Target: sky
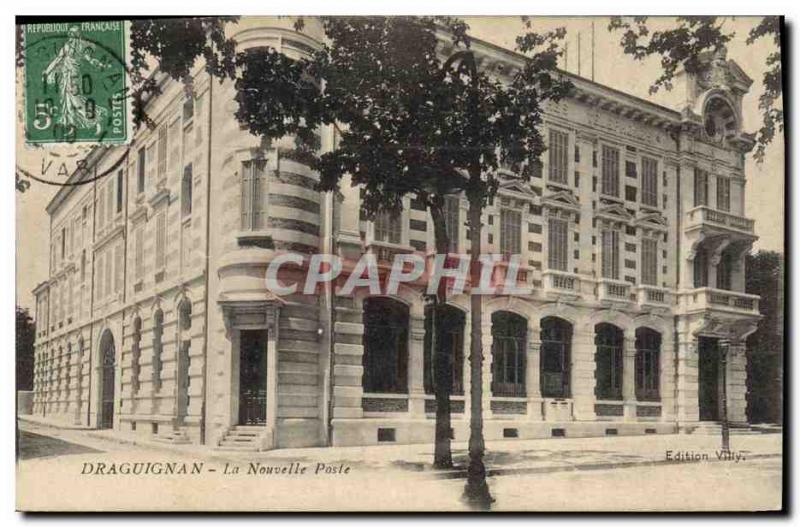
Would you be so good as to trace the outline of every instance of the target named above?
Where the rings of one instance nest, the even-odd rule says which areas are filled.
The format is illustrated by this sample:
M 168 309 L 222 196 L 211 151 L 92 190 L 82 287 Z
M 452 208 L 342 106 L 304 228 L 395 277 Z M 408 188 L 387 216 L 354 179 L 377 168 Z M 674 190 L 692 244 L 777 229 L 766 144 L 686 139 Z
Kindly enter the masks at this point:
M 567 29 L 567 59 L 562 61 L 561 67 L 588 78 L 592 77 L 592 54 L 595 61 L 594 81 L 640 97 L 659 102 L 659 95 L 648 95 L 649 84 L 659 75 L 660 65 L 656 57 L 639 63 L 624 55 L 619 45 L 619 35 L 607 32 L 608 18 L 600 17 L 533 18 L 535 30 L 542 31 L 562 26 Z M 764 164 L 758 164 L 749 155 L 746 164 L 746 216 L 755 220 L 755 230 L 760 239 L 754 245 L 755 250 L 783 251 L 784 227 L 784 146 L 782 133 L 767 147 Z M 24 193 L 16 192 L 17 236 L 17 279 L 16 304 L 32 308 L 34 301 L 31 289 L 48 278 L 48 245 L 49 227 L 45 207 L 58 189 L 32 181 L 32 186 Z M 745 41 L 749 29 L 758 23 L 759 18 L 738 17 L 725 20 L 725 27 L 735 31 L 736 36 L 728 47 L 728 58 L 734 60 L 755 81 L 743 101 L 743 130 L 757 132 L 761 118 L 757 100 L 762 92 L 761 78 L 766 70 L 766 56 L 774 50 L 770 39 L 762 39 L 749 46 Z M 472 36 L 513 50 L 515 37 L 524 30 L 517 17 L 466 17 Z M 27 169 L 39 170 L 41 163 L 41 151 L 27 149 L 23 144 L 22 115 L 17 120 L 17 163 Z M 673 20 L 667 18 L 653 19 L 651 23 L 653 28 L 670 26 Z M 594 55 L 592 51 L 592 22 L 594 22 Z M 18 79 L 17 88 L 19 101 L 21 84 Z

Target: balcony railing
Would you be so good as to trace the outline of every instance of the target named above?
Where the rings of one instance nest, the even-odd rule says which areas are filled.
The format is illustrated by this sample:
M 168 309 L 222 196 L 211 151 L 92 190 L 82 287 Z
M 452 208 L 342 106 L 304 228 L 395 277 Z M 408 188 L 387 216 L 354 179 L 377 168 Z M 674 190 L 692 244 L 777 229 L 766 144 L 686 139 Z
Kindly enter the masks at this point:
M 759 314 L 759 296 L 745 293 L 717 289 L 705 287 L 692 290 L 684 295 L 684 303 L 686 308 L 690 310 L 700 310 L 704 309 L 713 310 L 721 310 L 738 313 L 755 315 Z
M 643 306 L 645 305 L 667 307 L 672 303 L 672 298 L 668 289 L 649 285 L 641 285 L 636 288 L 637 300 L 638 304 Z
M 547 270 L 542 273 L 544 281 L 544 287 L 545 291 L 560 292 L 575 293 L 579 292 L 580 283 L 578 275 L 567 272 L 552 270 Z
M 600 300 L 627 301 L 631 301 L 631 284 L 627 282 L 609 279 L 600 279 L 598 283 L 598 297 Z
M 693 227 L 707 225 L 725 228 L 749 234 L 754 234 L 754 220 L 724 212 L 712 209 L 706 206 L 699 206 L 688 211 L 688 227 Z

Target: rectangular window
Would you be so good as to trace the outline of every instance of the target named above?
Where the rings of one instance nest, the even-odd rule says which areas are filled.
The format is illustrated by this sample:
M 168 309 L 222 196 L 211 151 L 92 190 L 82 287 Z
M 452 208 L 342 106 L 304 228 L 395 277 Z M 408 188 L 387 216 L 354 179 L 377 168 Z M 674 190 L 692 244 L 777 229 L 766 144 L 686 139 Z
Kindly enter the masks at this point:
M 626 175 L 626 177 L 633 178 L 637 178 L 637 166 L 635 162 L 631 161 L 626 161 L 625 169 Z
M 458 246 L 460 229 L 460 205 L 459 198 L 450 196 L 447 196 L 444 205 L 445 210 L 444 212 L 446 228 L 448 239 L 448 251 L 455 254 L 458 250 Z
M 97 282 L 96 287 L 97 299 L 100 300 L 104 298 L 104 288 L 105 280 L 104 275 L 105 265 L 104 267 L 105 253 L 100 253 L 97 258 Z
M 143 147 L 138 150 L 136 167 L 137 173 L 137 192 L 140 193 L 144 192 L 145 188 L 145 177 L 146 159 L 145 148 Z
M 113 282 L 113 254 L 111 249 L 104 251 L 105 275 L 105 284 L 104 289 L 106 297 L 111 296 L 112 292 Z
M 96 209 L 96 215 L 97 227 L 100 228 L 104 226 L 105 220 L 105 199 L 102 187 L 98 189 Z
M 115 248 L 114 256 L 115 260 L 114 288 L 115 293 L 121 292 L 123 287 L 123 245 L 120 243 L 118 243 Z
M 81 283 L 85 283 L 86 273 L 86 267 L 87 263 L 86 258 L 86 251 L 87 250 L 83 249 L 81 255 Z
M 694 176 L 694 206 L 708 206 L 708 173 L 701 169 L 695 167 Z
M 654 207 L 658 207 L 658 168 L 657 161 L 643 156 L 642 161 L 642 173 L 641 192 L 642 204 Z
M 619 231 L 611 230 L 604 230 L 602 233 L 602 278 L 618 280 L 620 267 L 619 260 Z
M 717 177 L 717 208 L 722 211 L 730 211 L 730 188 L 731 182 L 729 177 Z
M 107 202 L 106 205 L 107 223 L 110 223 L 113 219 L 115 212 L 115 205 L 116 195 L 114 185 L 115 181 L 113 179 L 108 182 L 106 189 L 106 198 Z
M 658 267 L 658 247 L 657 240 L 644 238 L 642 241 L 641 266 L 641 280 L 643 284 L 654 286 L 658 284 L 658 277 L 657 273 Z
M 137 282 L 142 280 L 143 276 L 143 268 L 144 270 L 143 261 L 143 227 L 139 227 L 135 232 L 134 239 L 134 274 Z
M 123 181 L 124 175 L 123 170 L 119 170 L 117 174 L 116 181 L 116 212 L 118 213 L 122 211 L 123 199 L 123 188 L 124 190 Z
M 156 143 L 154 142 L 147 147 L 146 158 L 146 174 L 145 178 L 152 182 L 154 179 L 157 159 L 156 158 Z
M 174 173 L 180 165 L 181 157 L 181 139 L 180 120 L 176 118 L 170 125 L 168 134 L 169 150 L 169 172 Z
M 619 149 L 603 145 L 602 150 L 602 185 L 601 189 L 602 193 L 610 196 L 619 197 Z
M 182 179 L 181 206 L 182 216 L 185 217 L 192 213 L 192 190 L 193 186 L 192 179 L 192 164 L 188 164 L 184 169 L 184 173 Z
M 374 224 L 374 237 L 376 241 L 380 241 L 396 244 L 401 244 L 401 223 L 402 213 L 381 212 L 376 216 Z
M 166 211 L 161 211 L 156 216 L 155 262 L 156 271 L 163 269 L 165 265 L 166 239 Z
M 264 202 L 266 197 L 266 175 L 265 171 L 266 165 L 266 160 L 253 160 L 243 162 L 242 167 L 241 212 L 241 224 L 242 230 L 260 230 L 264 228 L 265 210 Z
M 502 209 L 500 215 L 500 249 L 502 254 L 519 254 L 521 250 L 521 213 L 517 211 Z
M 548 267 L 553 270 L 564 271 L 568 271 L 568 241 L 567 234 L 568 222 L 565 220 L 550 218 L 548 221 Z
M 567 133 L 551 129 L 549 133 L 549 180 L 555 182 L 564 184 L 568 183 L 567 173 L 568 165 L 568 143 L 569 137 Z
M 62 228 L 61 233 L 61 257 L 62 261 L 65 257 L 66 253 L 66 241 L 67 239 L 66 228 Z
M 185 100 L 183 106 L 182 112 L 182 116 L 184 121 L 185 122 L 193 118 L 194 112 L 194 100 L 192 95 L 188 95 Z
M 158 170 L 157 172 L 159 181 L 166 177 L 167 159 L 167 130 L 166 126 L 161 126 L 158 133 Z

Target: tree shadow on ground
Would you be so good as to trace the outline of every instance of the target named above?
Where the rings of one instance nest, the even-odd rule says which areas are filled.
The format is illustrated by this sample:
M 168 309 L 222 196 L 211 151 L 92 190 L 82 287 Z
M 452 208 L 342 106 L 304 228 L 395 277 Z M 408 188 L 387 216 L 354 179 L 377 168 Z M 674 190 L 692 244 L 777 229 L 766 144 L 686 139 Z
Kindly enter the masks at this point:
M 18 441 L 17 456 L 18 460 L 24 460 L 38 458 L 51 457 L 92 453 L 98 453 L 103 451 L 77 444 L 46 436 L 25 431 L 20 431 Z

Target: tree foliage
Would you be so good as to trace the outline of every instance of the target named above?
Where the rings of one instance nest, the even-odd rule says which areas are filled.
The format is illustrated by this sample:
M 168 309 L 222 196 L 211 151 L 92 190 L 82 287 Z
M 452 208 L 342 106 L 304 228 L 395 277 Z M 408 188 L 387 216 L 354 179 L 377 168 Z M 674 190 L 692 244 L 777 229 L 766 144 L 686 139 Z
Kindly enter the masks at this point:
M 735 33 L 724 28 L 724 18 L 713 16 L 677 17 L 677 27 L 651 32 L 646 15 L 634 17 L 612 17 L 608 30 L 621 32 L 620 44 L 624 52 L 639 61 L 651 56 L 660 56 L 662 71 L 650 86 L 650 92 L 655 94 L 660 88 L 671 89 L 673 79 L 682 65 L 690 74 L 699 71 L 701 53 L 721 49 L 734 38 Z M 780 43 L 781 30 L 779 17 L 770 16 L 762 19 L 759 24 L 750 30 L 746 41 L 748 45 L 762 38 L 771 38 L 776 48 L 767 58 L 767 70 L 762 79 L 764 91 L 759 100 L 759 108 L 762 113 L 762 124 L 757 134 L 754 156 L 759 162 L 763 161 L 766 146 L 771 143 L 776 132 L 783 132 L 783 111 L 779 101 L 782 94 L 782 77 Z
M 352 184 L 363 185 L 363 206 L 368 218 L 382 210 L 400 210 L 403 196 L 411 193 L 427 198 L 465 190 L 490 196 L 496 188 L 496 170 L 502 166 L 522 171 L 536 161 L 545 148 L 540 131 L 542 101 L 559 99 L 567 93 L 571 84 L 556 72 L 557 44 L 564 31 L 526 35 L 518 44 L 530 57 L 509 79 L 499 79 L 480 70 L 473 76 L 460 67 L 446 68 L 440 51 L 443 38 L 457 51 L 469 50 L 468 26 L 458 19 L 431 17 L 326 17 L 321 19 L 328 42 L 311 57 L 291 59 L 270 48 L 254 48 L 240 54 L 236 60 L 242 71 L 237 79 L 238 119 L 256 135 L 273 139 L 292 133 L 308 144 L 321 125 L 335 124 L 340 134 L 335 148 L 314 158 L 313 167 L 320 171 L 320 190 L 335 190 L 345 173 L 351 175 Z M 478 183 L 464 176 L 472 169 L 485 174 Z
M 28 309 L 16 305 L 16 390 L 33 390 L 34 366 L 34 349 L 35 325 L 29 313 Z
M 133 116 L 135 125 L 149 122 L 145 109 L 147 98 L 159 94 L 160 90 L 151 72 L 148 57 L 152 58 L 160 71 L 179 81 L 188 81 L 191 68 L 200 56 L 204 59 L 205 70 L 212 76 L 220 79 L 233 78 L 235 71 L 235 41 L 225 36 L 225 25 L 229 22 L 237 20 L 237 17 L 200 17 L 196 18 L 137 19 L 131 21 L 131 57 L 130 72 L 132 84 Z

